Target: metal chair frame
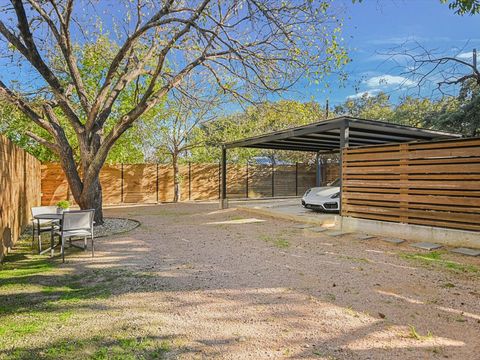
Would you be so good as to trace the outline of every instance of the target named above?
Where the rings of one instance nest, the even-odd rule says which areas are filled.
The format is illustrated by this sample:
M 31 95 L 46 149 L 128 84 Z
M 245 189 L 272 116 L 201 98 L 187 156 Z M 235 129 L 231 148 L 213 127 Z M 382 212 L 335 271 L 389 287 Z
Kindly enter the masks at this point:
M 32 220 L 32 248 L 34 247 L 35 239 L 35 233 L 37 233 L 38 239 L 38 248 L 40 254 L 42 251 L 41 232 L 52 232 L 56 228 L 55 221 L 47 221 L 33 218 L 34 216 L 44 214 L 56 213 L 58 207 L 54 206 L 40 206 L 31 208 Z M 48 226 L 41 226 L 46 225 Z
M 93 229 L 94 209 L 87 210 L 83 210 L 65 211 L 62 217 L 61 229 L 54 234 L 60 236 L 61 248 L 62 262 L 65 262 L 65 241 L 68 237 L 71 246 L 77 246 L 72 243 L 72 237 L 80 237 L 84 239 L 84 246 L 80 248 L 86 251 L 87 247 L 87 238 L 90 237 L 92 244 L 92 257 L 94 257 L 94 236 Z M 76 214 L 89 214 L 90 217 L 88 221 L 89 222 L 88 227 L 83 226 L 71 228 L 67 226 L 66 229 L 66 223 L 65 219 L 72 215 Z M 84 230 L 89 232 L 89 235 L 84 235 L 70 234 L 67 232 L 78 231 L 80 230 Z

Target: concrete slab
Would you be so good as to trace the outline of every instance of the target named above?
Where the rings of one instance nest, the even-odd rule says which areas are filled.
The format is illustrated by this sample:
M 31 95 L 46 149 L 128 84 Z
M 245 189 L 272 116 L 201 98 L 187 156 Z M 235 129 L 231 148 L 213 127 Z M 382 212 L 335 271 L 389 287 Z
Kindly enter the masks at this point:
M 480 256 L 480 250 L 476 249 L 466 248 L 454 248 L 456 249 L 452 249 L 451 252 L 460 254 L 468 256 Z
M 306 229 L 314 227 L 314 225 L 310 224 L 297 224 L 299 225 L 294 225 L 293 228 L 298 229 Z
M 265 222 L 266 220 L 254 218 L 248 218 L 246 219 L 239 219 L 223 221 L 215 222 L 211 222 L 205 224 L 209 225 L 228 225 L 243 224 L 258 223 Z
M 443 246 L 438 244 L 427 242 L 421 242 L 417 243 L 411 244 L 412 247 L 419 248 L 419 249 L 431 251 L 432 250 L 438 249 L 442 247 Z
M 312 228 L 307 228 L 308 231 L 316 232 L 317 233 L 324 232 L 328 230 L 328 228 L 322 227 L 310 227 Z
M 317 226 L 338 227 L 340 223 L 340 216 L 336 214 L 316 212 L 302 207 L 300 198 L 290 198 L 288 199 L 254 200 L 238 200 L 230 202 L 230 206 L 255 214 L 298 222 L 307 223 Z
M 399 223 L 355 218 L 351 217 L 341 217 L 341 230 L 376 235 L 379 237 L 400 238 L 414 242 L 422 242 L 427 241 L 451 247 L 462 247 L 467 248 L 480 249 L 480 232 L 476 231 L 471 231 L 433 227 L 429 226 Z
M 398 245 L 399 244 L 400 244 L 406 241 L 402 239 L 392 238 L 383 238 L 382 240 L 389 243 Z
M 338 236 L 346 235 L 349 234 L 341 231 L 340 231 L 331 231 L 326 234 L 329 236 L 335 237 Z
M 370 240 L 376 238 L 376 236 L 365 234 L 361 234 L 355 237 L 357 238 L 355 239 L 360 240 Z

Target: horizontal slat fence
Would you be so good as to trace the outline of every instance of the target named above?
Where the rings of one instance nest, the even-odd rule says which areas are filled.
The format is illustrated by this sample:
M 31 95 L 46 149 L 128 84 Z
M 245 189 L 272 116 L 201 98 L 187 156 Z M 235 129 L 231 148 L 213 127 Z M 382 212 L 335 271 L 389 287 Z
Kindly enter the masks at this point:
M 6 253 L 8 248 L 14 245 L 25 226 L 29 223 L 31 216 L 31 207 L 40 205 L 40 162 L 28 153 L 16 146 L 6 138 L 0 135 L 0 240 L 1 244 L 0 255 L 0 261 Z
M 173 200 L 174 193 L 173 184 L 173 169 L 171 165 L 158 164 L 117 164 L 115 165 L 105 165 L 100 174 L 104 204 L 169 202 Z M 229 164 L 227 168 L 227 197 L 232 198 L 251 198 L 292 196 L 301 195 L 310 187 L 315 186 L 315 166 L 302 164 L 273 166 L 269 165 L 241 165 Z M 219 198 L 220 190 L 220 164 L 191 164 L 179 165 L 181 200 L 213 200 Z M 42 205 L 53 205 L 61 200 L 68 199 L 73 202 L 65 176 L 59 164 L 53 163 L 42 164 Z M 326 181 L 333 181 L 338 175 L 338 164 L 327 164 L 325 171 Z
M 480 138 L 444 141 L 367 147 L 343 150 L 342 177 L 343 181 L 342 204 L 342 215 L 360 218 L 459 229 L 480 231 Z

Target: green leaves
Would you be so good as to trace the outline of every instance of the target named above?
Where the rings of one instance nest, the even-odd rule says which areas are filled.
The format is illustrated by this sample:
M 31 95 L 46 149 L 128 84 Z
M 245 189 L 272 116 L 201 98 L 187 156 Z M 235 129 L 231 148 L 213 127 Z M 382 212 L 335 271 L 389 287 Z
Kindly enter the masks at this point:
M 455 14 L 459 15 L 463 15 L 467 14 L 472 15 L 480 13 L 480 1 L 478 0 L 439 0 L 444 4 L 448 3 L 448 7 L 452 10 L 454 10 Z
M 218 162 L 220 158 L 219 144 L 261 134 L 319 121 L 325 117 L 323 110 L 317 102 L 302 102 L 291 100 L 281 100 L 277 102 L 269 102 L 249 107 L 243 113 L 236 113 L 219 119 L 199 129 L 195 134 L 197 141 L 204 143 L 206 147 L 200 147 L 191 151 L 191 160 L 201 162 Z M 307 161 L 309 157 L 299 153 L 249 149 L 233 149 L 228 152 L 231 160 L 240 163 L 245 163 L 254 157 L 259 156 L 268 157 L 272 159 L 292 162 L 299 161 Z

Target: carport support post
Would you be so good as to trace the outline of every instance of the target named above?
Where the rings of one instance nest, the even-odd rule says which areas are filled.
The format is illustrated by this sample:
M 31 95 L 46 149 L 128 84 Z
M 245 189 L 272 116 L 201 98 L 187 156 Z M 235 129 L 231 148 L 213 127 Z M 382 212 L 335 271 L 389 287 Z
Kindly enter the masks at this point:
M 349 146 L 349 124 L 348 120 L 344 120 L 346 121 L 341 125 L 340 130 L 340 144 L 339 169 L 340 191 L 340 199 L 339 214 L 342 215 L 342 205 L 343 185 L 342 179 L 343 175 L 342 173 L 343 161 L 343 149 Z
M 320 187 L 321 185 L 322 179 L 322 171 L 320 158 L 320 154 L 318 151 L 316 154 L 316 161 L 315 159 L 316 167 L 316 187 Z
M 227 177 L 226 175 L 227 171 L 227 164 L 226 155 L 227 157 L 226 149 L 223 145 L 222 147 L 221 152 L 221 188 L 220 205 L 220 209 L 224 209 L 228 208 L 227 195 L 227 183 L 226 185 Z

